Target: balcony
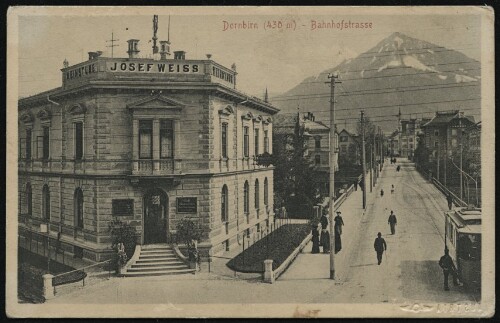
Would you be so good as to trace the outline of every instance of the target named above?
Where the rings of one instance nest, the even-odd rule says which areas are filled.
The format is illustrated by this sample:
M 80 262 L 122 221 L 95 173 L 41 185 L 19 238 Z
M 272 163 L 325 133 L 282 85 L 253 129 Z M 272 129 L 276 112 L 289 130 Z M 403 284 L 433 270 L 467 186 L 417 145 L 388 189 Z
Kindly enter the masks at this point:
M 180 160 L 176 160 L 172 158 L 167 159 L 157 159 L 159 160 L 151 159 L 147 159 L 133 160 L 133 168 L 132 175 L 137 176 L 163 175 L 172 175 L 179 172 L 180 168 Z

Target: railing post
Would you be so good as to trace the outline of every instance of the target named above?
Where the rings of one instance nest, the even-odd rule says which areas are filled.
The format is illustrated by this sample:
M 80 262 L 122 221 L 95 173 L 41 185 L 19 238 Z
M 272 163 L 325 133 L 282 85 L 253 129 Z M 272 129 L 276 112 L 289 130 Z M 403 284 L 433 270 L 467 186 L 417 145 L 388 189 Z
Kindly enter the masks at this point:
M 54 276 L 50 274 L 46 274 L 42 276 L 43 278 L 43 297 L 46 299 L 51 299 L 55 297 L 53 282 L 53 278 Z
M 274 283 L 275 279 L 274 274 L 272 267 L 273 261 L 272 259 L 266 259 L 268 260 L 264 260 L 265 271 L 264 272 L 264 282 L 271 283 L 271 284 Z

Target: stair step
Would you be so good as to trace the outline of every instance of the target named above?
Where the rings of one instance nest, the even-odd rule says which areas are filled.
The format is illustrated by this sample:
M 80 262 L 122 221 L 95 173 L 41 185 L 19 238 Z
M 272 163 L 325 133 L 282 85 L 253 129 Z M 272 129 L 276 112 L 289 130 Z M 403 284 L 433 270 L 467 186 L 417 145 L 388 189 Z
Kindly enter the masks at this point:
M 184 265 L 180 265 L 182 266 L 172 267 L 168 267 L 164 266 L 160 267 L 137 268 L 129 268 L 128 267 L 127 272 L 147 272 L 166 271 L 174 271 L 179 270 L 188 269 L 188 267 Z
M 141 250 L 173 250 L 172 247 L 171 247 L 167 245 L 143 245 L 141 248 Z
M 136 276 L 151 276 L 170 275 L 191 274 L 195 274 L 195 269 L 181 269 L 177 270 L 168 270 L 149 272 L 129 272 L 128 270 L 126 274 L 125 272 L 125 276 L 131 276 L 129 277 Z
M 157 267 L 170 267 L 181 266 L 185 266 L 187 265 L 182 262 L 178 261 L 174 262 L 164 262 L 144 263 L 135 263 L 131 265 L 131 268 L 138 268 Z
M 160 259 L 161 258 L 177 259 L 177 256 L 175 255 L 170 255 L 160 254 L 162 255 L 155 254 L 151 255 L 147 254 L 145 255 L 141 253 L 139 256 L 139 259 L 156 259 L 156 258 Z
M 141 255 L 154 255 L 156 254 L 175 255 L 174 251 L 170 250 L 159 250 L 161 251 L 153 250 L 141 250 Z

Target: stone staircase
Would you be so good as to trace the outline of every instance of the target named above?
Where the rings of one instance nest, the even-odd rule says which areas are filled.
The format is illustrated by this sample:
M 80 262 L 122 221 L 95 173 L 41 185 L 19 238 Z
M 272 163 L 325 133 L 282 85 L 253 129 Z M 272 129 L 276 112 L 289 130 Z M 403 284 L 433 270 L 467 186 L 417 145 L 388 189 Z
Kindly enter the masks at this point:
M 191 274 L 195 274 L 195 269 L 191 269 L 181 260 L 180 260 L 171 246 L 165 244 L 160 245 L 145 245 L 141 246 L 139 257 L 132 257 L 136 259 L 126 270 L 123 275 L 128 277 L 137 276 L 151 276 L 168 275 Z

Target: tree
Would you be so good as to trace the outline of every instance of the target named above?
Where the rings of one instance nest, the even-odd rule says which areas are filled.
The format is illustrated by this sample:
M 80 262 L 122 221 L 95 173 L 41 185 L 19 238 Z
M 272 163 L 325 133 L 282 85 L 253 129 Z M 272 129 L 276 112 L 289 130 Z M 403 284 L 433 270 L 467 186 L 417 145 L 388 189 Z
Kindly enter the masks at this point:
M 295 210 L 298 205 L 311 207 L 320 202 L 322 198 L 318 193 L 319 192 L 316 178 L 315 177 L 315 167 L 309 159 L 307 155 L 307 137 L 304 125 L 300 121 L 300 117 L 297 113 L 293 134 L 275 134 L 273 144 L 273 165 L 275 166 L 274 177 L 274 187 L 276 206 L 284 206 L 290 210 Z
M 414 152 L 415 163 L 420 167 L 421 167 L 426 171 L 427 171 L 430 165 L 429 166 L 429 161 L 430 151 L 426 145 L 425 140 L 424 134 L 419 134 L 417 138 L 417 143 L 416 148 Z
M 370 161 L 370 150 L 372 146 L 376 131 L 376 126 L 371 122 L 370 117 L 364 116 L 364 129 L 360 119 L 357 123 L 357 131 L 359 135 L 358 138 L 359 141 L 358 146 L 360 151 L 359 156 L 360 160 L 360 164 L 362 164 L 362 135 L 364 130 L 366 161 L 368 164 Z
M 197 242 L 201 239 L 202 235 L 202 231 L 200 227 L 196 223 L 189 219 L 183 218 L 177 225 L 177 239 L 180 240 L 187 246 L 189 258 L 190 261 L 199 261 L 198 251 L 197 250 Z

